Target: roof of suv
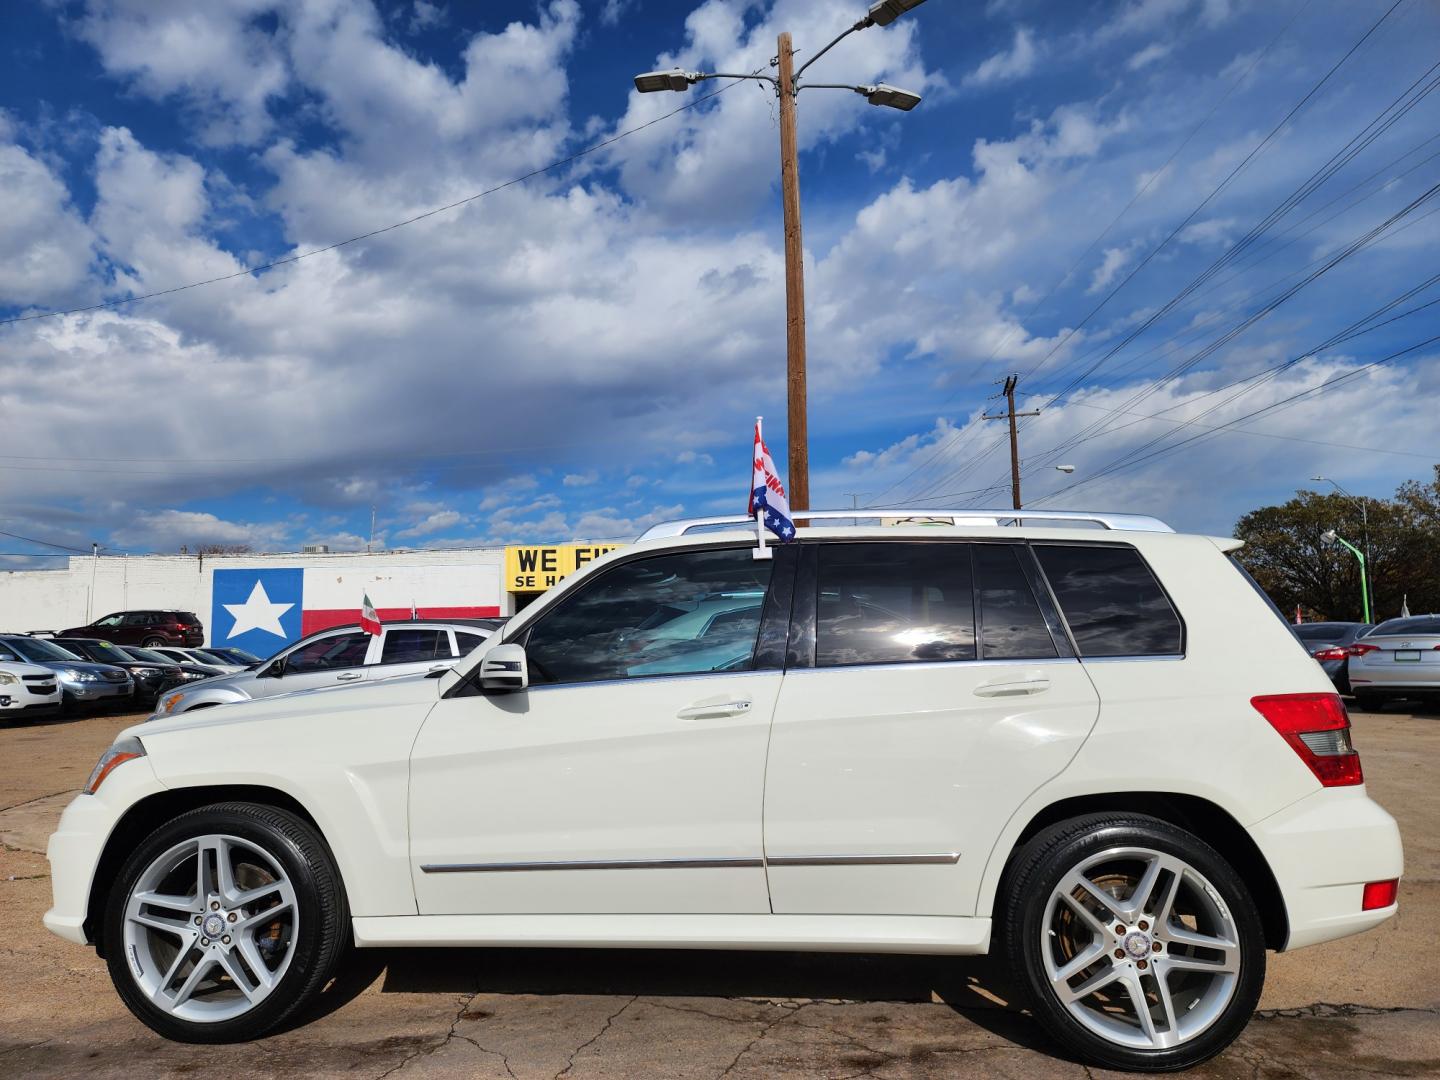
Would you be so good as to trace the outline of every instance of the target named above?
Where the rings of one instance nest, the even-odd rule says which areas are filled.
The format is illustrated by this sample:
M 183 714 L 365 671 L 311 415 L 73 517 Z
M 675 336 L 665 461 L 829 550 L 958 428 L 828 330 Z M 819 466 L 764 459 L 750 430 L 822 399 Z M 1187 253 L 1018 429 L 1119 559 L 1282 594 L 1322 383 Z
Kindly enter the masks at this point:
M 819 529 L 798 530 L 842 534 L 877 527 L 978 527 L 982 529 L 1024 527 L 1027 521 L 1044 528 L 1081 526 L 1088 533 L 1096 530 L 1156 533 L 1173 533 L 1173 528 L 1152 516 L 1105 512 L 1036 510 L 1032 511 L 969 509 L 851 509 L 792 511 L 792 519 L 826 523 Z M 729 528 L 753 528 L 753 518 L 739 515 L 661 521 L 639 536 L 639 542 L 668 537 L 675 538 Z M 870 521 L 874 525 L 861 525 L 860 521 Z

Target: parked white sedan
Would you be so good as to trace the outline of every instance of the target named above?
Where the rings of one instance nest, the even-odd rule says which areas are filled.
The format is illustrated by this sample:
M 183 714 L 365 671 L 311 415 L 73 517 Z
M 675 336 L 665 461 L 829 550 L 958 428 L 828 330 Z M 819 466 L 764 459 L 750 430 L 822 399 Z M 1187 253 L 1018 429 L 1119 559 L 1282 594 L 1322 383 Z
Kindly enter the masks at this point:
M 952 527 L 815 527 L 758 560 L 752 534 L 681 523 L 594 563 L 511 620 L 499 642 L 435 673 L 288 695 L 154 720 L 122 733 L 64 815 L 49 847 L 55 902 L 44 921 L 57 934 L 102 950 L 118 993 L 141 1020 L 169 1038 L 211 1043 L 256 1037 L 288 1021 L 321 991 L 345 947 L 503 945 L 789 949 L 1001 955 L 1039 1023 L 1083 1060 L 1115 1068 L 1177 1070 L 1217 1054 L 1245 1027 L 1261 994 L 1267 949 L 1291 949 L 1363 931 L 1394 915 L 1402 857 L 1396 822 L 1367 797 L 1345 710 L 1327 679 L 1229 554 L 1238 542 L 1175 534 L 1151 518 L 1056 514 L 1014 529 L 969 510 Z M 694 612 L 723 606 L 722 648 L 709 645 L 713 621 Z M 678 618 L 691 634 L 657 632 Z
M 46 668 L 20 662 L 0 662 L 0 720 L 11 720 L 39 716 L 57 712 L 62 705 L 63 697 L 56 672 Z

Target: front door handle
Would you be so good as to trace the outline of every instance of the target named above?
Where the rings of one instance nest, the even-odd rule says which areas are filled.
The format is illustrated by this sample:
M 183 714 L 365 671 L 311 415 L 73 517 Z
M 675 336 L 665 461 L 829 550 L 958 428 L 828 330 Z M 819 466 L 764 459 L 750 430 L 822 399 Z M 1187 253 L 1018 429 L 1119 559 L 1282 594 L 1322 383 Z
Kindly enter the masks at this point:
M 687 720 L 711 717 L 724 717 L 746 715 L 752 707 L 752 702 L 749 698 L 719 702 L 701 703 L 682 709 L 676 714 L 678 718 Z
M 362 673 L 354 672 L 341 674 L 336 677 L 337 681 L 344 682 L 360 680 L 364 677 Z
M 1044 677 L 983 684 L 975 688 L 974 695 L 984 697 L 1003 697 L 1033 695 L 1045 692 L 1050 688 L 1050 680 Z

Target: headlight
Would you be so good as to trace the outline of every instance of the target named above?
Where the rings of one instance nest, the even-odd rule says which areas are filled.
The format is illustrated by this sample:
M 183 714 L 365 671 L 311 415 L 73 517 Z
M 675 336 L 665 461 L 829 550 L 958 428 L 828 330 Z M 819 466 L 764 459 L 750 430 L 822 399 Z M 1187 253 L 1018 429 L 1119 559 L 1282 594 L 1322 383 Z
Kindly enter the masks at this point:
M 159 671 L 159 669 L 153 668 L 135 668 L 130 670 L 130 674 L 136 678 L 147 678 L 155 676 Z
M 133 737 L 119 740 L 103 753 L 89 777 L 83 790 L 88 794 L 95 794 L 99 787 L 115 768 L 129 760 L 145 756 L 145 751 L 139 739 Z
M 76 669 L 65 669 L 59 673 L 71 681 L 84 682 L 93 682 L 98 681 L 98 677 L 93 673 L 81 671 Z
M 14 685 L 19 683 L 19 679 L 10 673 L 4 672 L 0 672 L 0 685 Z
M 157 713 L 170 713 L 177 707 L 184 697 L 183 693 L 172 693 L 162 697 L 157 707 Z

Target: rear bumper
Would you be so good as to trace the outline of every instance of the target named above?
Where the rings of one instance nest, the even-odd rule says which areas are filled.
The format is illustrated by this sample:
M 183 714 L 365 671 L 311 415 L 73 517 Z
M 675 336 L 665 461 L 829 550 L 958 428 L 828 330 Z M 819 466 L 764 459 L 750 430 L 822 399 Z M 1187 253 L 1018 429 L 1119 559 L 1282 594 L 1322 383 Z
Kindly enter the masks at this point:
M 1286 906 L 1289 928 L 1285 951 L 1363 932 L 1393 917 L 1398 905 L 1367 911 L 1362 910 L 1362 895 L 1365 883 L 1399 878 L 1403 871 L 1403 850 L 1397 822 L 1359 787 L 1324 789 L 1251 826 L 1249 830 L 1274 874 Z

